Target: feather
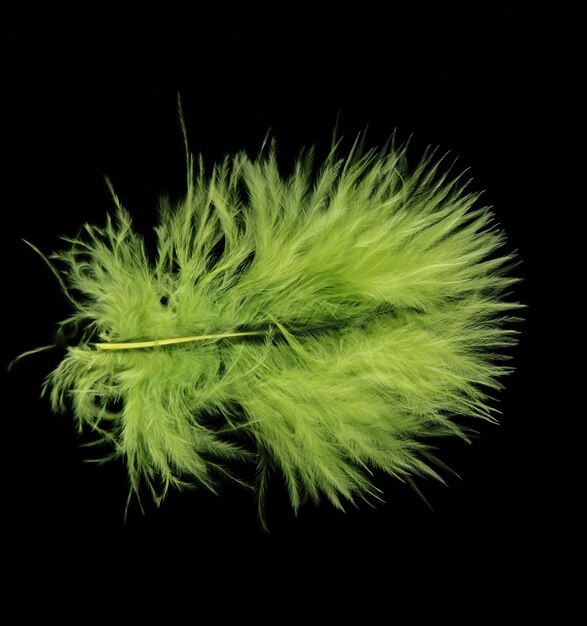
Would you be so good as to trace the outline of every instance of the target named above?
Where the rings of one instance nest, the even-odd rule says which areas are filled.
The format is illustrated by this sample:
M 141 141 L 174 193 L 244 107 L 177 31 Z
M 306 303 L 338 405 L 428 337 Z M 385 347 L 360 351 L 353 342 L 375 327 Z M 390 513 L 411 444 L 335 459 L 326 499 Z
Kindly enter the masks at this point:
M 410 483 L 415 475 L 441 479 L 429 438 L 443 435 L 468 436 L 456 417 L 495 421 L 491 395 L 506 372 L 504 349 L 515 343 L 514 314 L 519 305 L 508 300 L 514 255 L 501 252 L 505 237 L 494 225 L 493 215 L 459 177 L 451 178 L 432 155 L 411 171 L 406 164 L 406 146 L 363 152 L 357 144 L 345 159 L 336 145 L 317 171 L 309 154 L 298 160 L 289 177 L 279 174 L 274 143 L 253 159 L 240 152 L 206 172 L 200 159 L 197 170 L 187 145 L 187 195 L 175 206 L 161 201 L 156 258 L 150 261 L 144 242 L 108 181 L 116 208 L 103 227 L 89 226 L 48 259 L 74 308 L 62 326 L 74 324 L 84 332 L 78 345 L 69 346 L 62 361 L 43 385 L 56 411 L 71 405 L 80 429 L 91 428 L 114 455 L 125 458 L 133 494 L 146 482 L 158 503 L 170 488 L 194 483 L 213 489 L 234 458 L 257 464 L 258 492 L 265 493 L 269 472 L 283 475 L 295 511 L 305 499 L 325 497 L 336 506 L 377 495 L 372 472 L 377 469 Z

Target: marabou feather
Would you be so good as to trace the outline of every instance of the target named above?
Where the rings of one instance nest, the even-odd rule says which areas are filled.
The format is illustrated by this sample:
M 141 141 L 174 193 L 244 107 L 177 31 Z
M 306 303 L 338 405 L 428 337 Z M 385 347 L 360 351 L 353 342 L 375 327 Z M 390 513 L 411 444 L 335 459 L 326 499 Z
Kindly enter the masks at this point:
M 459 178 L 450 178 L 431 157 L 410 171 L 406 163 L 406 148 L 392 146 L 380 152 L 361 153 L 357 147 L 343 160 L 335 147 L 315 174 L 310 156 L 300 159 L 288 178 L 279 174 L 274 145 L 253 160 L 241 152 L 206 173 L 200 160 L 198 172 L 188 152 L 188 194 L 175 206 L 162 200 L 155 261 L 150 261 L 142 239 L 113 191 L 116 210 L 103 228 L 89 226 L 50 259 L 75 308 L 63 325 L 73 323 L 85 331 L 79 345 L 68 347 L 64 359 L 45 381 L 55 411 L 71 404 L 80 428 L 91 427 L 115 455 L 126 459 L 133 493 L 146 481 L 158 502 L 170 487 L 193 483 L 213 488 L 217 476 L 231 459 L 246 459 L 258 465 L 259 491 L 264 492 L 268 471 L 283 474 L 295 510 L 305 498 L 327 497 L 335 506 L 376 493 L 371 470 L 377 469 L 407 481 L 415 475 L 438 477 L 429 438 L 445 434 L 467 437 L 458 417 L 493 420 L 490 395 L 507 371 L 502 350 L 516 341 L 512 323 L 517 306 L 505 297 L 515 280 L 508 275 L 513 255 L 500 252 L 505 236 L 494 226 L 492 214 Z M 224 333 L 246 334 L 124 350 L 101 350 L 106 344 L 161 340 Z M 209 415 L 222 416 L 222 428 L 210 427 Z

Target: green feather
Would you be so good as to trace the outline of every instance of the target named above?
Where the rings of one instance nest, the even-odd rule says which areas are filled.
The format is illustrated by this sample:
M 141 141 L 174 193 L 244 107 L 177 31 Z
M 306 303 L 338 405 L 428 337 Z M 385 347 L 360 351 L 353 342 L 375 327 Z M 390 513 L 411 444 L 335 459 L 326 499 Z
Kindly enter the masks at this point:
M 500 253 L 505 236 L 494 226 L 492 214 L 459 179 L 449 178 L 431 158 L 409 171 L 404 146 L 362 153 L 357 145 L 345 160 L 333 149 L 316 174 L 310 157 L 300 158 L 289 177 L 280 175 L 273 144 L 254 160 L 239 152 L 206 174 L 201 161 L 197 174 L 188 150 L 188 195 L 174 207 L 162 200 L 155 261 L 150 262 L 142 239 L 113 191 L 116 211 L 103 228 L 86 226 L 83 236 L 67 240 L 68 247 L 50 258 L 75 309 L 63 324 L 75 323 L 85 331 L 79 345 L 72 347 L 44 384 L 56 411 L 71 403 L 80 428 L 91 427 L 128 466 L 132 493 L 145 481 L 159 502 L 170 487 L 198 483 L 212 489 L 233 458 L 257 463 L 259 492 L 264 494 L 268 473 L 278 471 L 284 476 L 294 510 L 308 497 L 315 500 L 325 495 L 335 506 L 377 493 L 371 473 L 375 468 L 408 482 L 416 475 L 440 478 L 429 449 L 430 437 L 450 434 L 466 438 L 466 430 L 454 418 L 495 419 L 490 394 L 500 386 L 498 378 L 509 371 L 502 350 L 516 341 L 511 325 L 518 305 L 507 300 L 513 255 Z M 210 416 L 222 417 L 222 427 L 210 424 Z

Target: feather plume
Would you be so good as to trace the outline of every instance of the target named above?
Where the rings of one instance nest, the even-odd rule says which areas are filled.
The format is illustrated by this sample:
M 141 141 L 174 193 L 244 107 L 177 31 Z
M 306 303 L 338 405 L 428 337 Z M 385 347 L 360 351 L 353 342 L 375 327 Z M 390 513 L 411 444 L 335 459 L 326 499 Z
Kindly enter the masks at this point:
M 90 427 L 128 467 L 132 493 L 146 483 L 159 503 L 169 488 L 198 483 L 212 489 L 233 458 L 257 463 L 259 494 L 264 492 L 268 473 L 278 471 L 284 476 L 294 510 L 306 499 L 326 498 L 336 506 L 378 493 L 371 476 L 374 468 L 406 481 L 417 475 L 439 478 L 437 463 L 429 448 L 431 436 L 452 435 L 465 438 L 467 431 L 455 417 L 495 420 L 490 397 L 505 372 L 503 349 L 516 341 L 511 327 L 517 305 L 507 300 L 513 255 L 501 253 L 504 235 L 495 227 L 490 209 L 477 205 L 478 196 L 459 177 L 451 178 L 431 155 L 411 171 L 406 164 L 406 146 L 363 152 L 357 144 L 347 158 L 339 158 L 337 145 L 316 171 L 309 153 L 299 159 L 288 177 L 280 175 L 273 143 L 254 160 L 240 152 L 206 172 L 200 158 L 197 169 L 187 146 L 187 195 L 176 205 L 161 201 L 156 258 L 150 261 L 143 240 L 111 187 L 116 210 L 102 228 L 86 225 L 82 235 L 66 240 L 68 246 L 48 259 L 75 308 L 62 325 L 74 324 L 84 332 L 78 345 L 68 347 L 63 360 L 44 382 L 55 411 L 70 405 L 81 429 Z M 221 416 L 222 427 L 210 426 L 209 415 Z

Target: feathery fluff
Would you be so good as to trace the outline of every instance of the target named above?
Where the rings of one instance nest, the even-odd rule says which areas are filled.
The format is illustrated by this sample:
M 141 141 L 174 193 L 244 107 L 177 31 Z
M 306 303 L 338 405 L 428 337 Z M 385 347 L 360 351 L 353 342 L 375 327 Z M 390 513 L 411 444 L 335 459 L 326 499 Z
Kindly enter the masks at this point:
M 336 146 L 315 174 L 310 153 L 300 158 L 288 178 L 280 176 L 273 146 L 253 160 L 239 152 L 206 174 L 200 158 L 197 170 L 188 152 L 188 194 L 175 206 L 162 199 L 155 260 L 149 260 L 144 241 L 113 191 L 116 210 L 103 228 L 88 226 L 50 261 L 75 309 L 65 322 L 84 330 L 79 345 L 72 346 L 44 384 L 56 411 L 71 403 L 80 428 L 90 427 L 107 443 L 112 455 L 126 459 L 132 494 L 145 482 L 159 502 L 171 486 L 200 483 L 212 489 L 229 460 L 243 458 L 258 465 L 258 492 L 264 492 L 268 472 L 282 472 L 295 510 L 304 499 L 325 496 L 336 506 L 376 493 L 371 470 L 376 468 L 404 480 L 416 475 L 439 477 L 429 438 L 447 434 L 466 438 L 466 430 L 455 417 L 494 420 L 490 397 L 506 367 L 502 349 L 516 340 L 510 324 L 516 305 L 506 300 L 512 256 L 500 252 L 505 237 L 493 224 L 492 214 L 460 180 L 448 177 L 430 157 L 410 172 L 404 146 L 364 153 L 355 147 L 348 158 L 338 158 Z M 190 341 L 153 346 L 156 341 L 185 337 Z

